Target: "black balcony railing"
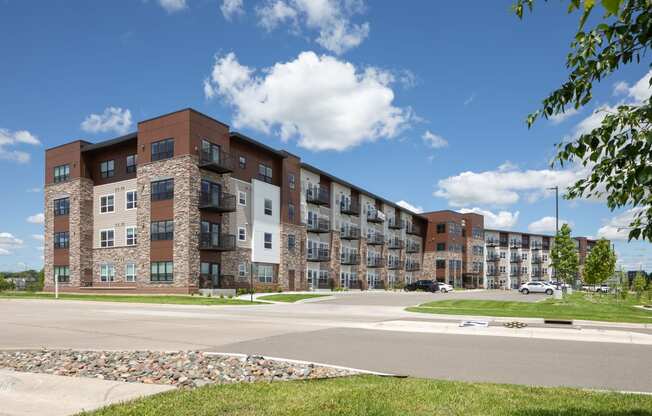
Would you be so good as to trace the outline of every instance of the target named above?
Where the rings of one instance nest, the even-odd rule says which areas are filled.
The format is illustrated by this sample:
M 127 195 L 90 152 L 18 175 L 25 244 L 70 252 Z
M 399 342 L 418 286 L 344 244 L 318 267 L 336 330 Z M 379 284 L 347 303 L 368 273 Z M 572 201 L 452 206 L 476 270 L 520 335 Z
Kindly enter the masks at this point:
M 358 203 L 352 200 L 350 203 L 341 203 L 340 206 L 340 213 L 342 214 L 349 215 L 358 216 L 360 212 L 360 208 Z
M 307 260 L 309 261 L 322 262 L 329 261 L 330 259 L 330 250 L 328 249 L 309 249 L 307 253 Z
M 510 262 L 513 263 L 520 263 L 522 262 L 522 258 L 519 256 L 514 256 L 510 257 Z
M 358 254 L 345 254 L 341 256 L 341 264 L 344 265 L 358 265 L 360 262 L 360 258 Z
M 324 187 L 312 187 L 307 189 L 306 195 L 306 199 L 308 203 L 320 205 L 327 205 L 330 203 L 330 199 L 328 189 Z
M 517 241 L 510 241 L 509 243 L 509 247 L 513 249 L 516 249 L 521 248 L 521 242 Z
M 372 210 L 367 212 L 367 221 L 369 222 L 376 223 L 380 223 L 384 222 L 384 218 L 383 214 L 376 210 Z
M 374 268 L 383 267 L 385 263 L 383 258 L 381 257 L 368 257 L 367 260 L 367 267 L 370 268 Z
M 422 231 L 421 227 L 415 224 L 408 222 L 406 228 L 406 233 L 412 235 L 422 235 Z
M 209 211 L 216 212 L 234 212 L 236 209 L 236 199 L 235 195 L 230 194 L 222 192 L 220 193 L 201 193 L 199 201 L 199 208 Z
M 390 270 L 397 270 L 401 268 L 401 263 L 398 261 L 389 261 L 387 267 Z
M 199 289 L 216 289 L 221 287 L 222 279 L 227 276 L 222 275 L 210 274 L 200 274 L 199 279 Z
M 220 174 L 232 172 L 234 167 L 233 163 L 233 159 L 231 155 L 227 153 L 222 151 L 216 153 L 200 150 L 199 165 L 200 167 Z
M 500 243 L 499 240 L 495 239 L 488 239 L 485 244 L 486 244 L 487 247 L 495 247 L 499 246 Z
M 542 248 L 542 244 L 540 243 L 532 243 L 531 245 L 531 249 L 534 250 L 541 250 Z
M 372 234 L 368 235 L 367 240 L 367 244 L 370 245 L 382 245 L 386 242 L 385 241 L 384 235 L 379 233 L 374 233 L 376 234 Z
M 394 218 L 390 218 L 388 222 L 388 227 L 391 229 L 397 229 L 399 230 L 404 228 L 405 224 L 402 220 L 401 222 L 400 219 Z
M 406 271 L 417 271 L 421 269 L 421 264 L 418 262 L 409 262 L 407 263 L 406 264 Z
M 403 249 L 404 245 L 404 243 L 401 239 L 395 238 L 390 238 L 388 242 L 388 248 L 391 249 Z
M 330 231 L 330 222 L 328 218 L 318 218 L 313 220 L 307 224 L 307 228 L 308 232 L 319 233 L 325 233 Z
M 488 262 L 492 262 L 499 261 L 500 260 L 500 256 L 496 254 L 488 254 L 487 256 L 487 260 Z
M 200 233 L 200 249 L 204 250 L 223 251 L 231 251 L 235 250 L 236 240 L 235 235 L 214 233 Z
M 532 257 L 532 263 L 535 264 L 539 264 L 543 262 L 543 259 L 544 258 L 535 256 L 536 257 Z
M 421 249 L 420 244 L 418 244 L 408 241 L 406 245 L 406 252 L 409 253 L 417 253 L 421 251 Z
M 360 229 L 357 227 L 348 227 L 341 231 L 340 237 L 341 239 L 350 240 L 358 240 L 360 237 Z

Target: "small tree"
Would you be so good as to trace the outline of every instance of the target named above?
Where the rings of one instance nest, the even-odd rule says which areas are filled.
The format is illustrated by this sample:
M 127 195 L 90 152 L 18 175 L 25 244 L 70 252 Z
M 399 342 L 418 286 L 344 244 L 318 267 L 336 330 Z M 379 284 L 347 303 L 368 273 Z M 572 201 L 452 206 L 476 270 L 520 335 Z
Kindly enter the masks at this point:
M 615 274 L 616 256 L 608 241 L 601 238 L 588 255 L 583 271 L 583 281 L 587 284 L 593 285 L 602 284 Z
M 564 224 L 555 238 L 551 254 L 552 262 L 551 264 L 555 271 L 555 275 L 557 279 L 569 284 L 574 284 L 578 270 L 579 262 L 577 250 L 574 242 L 571 237 L 571 230 L 568 224 Z
M 640 301 L 642 295 L 645 290 L 646 286 L 646 278 L 639 271 L 634 279 L 632 284 L 633 288 L 633 289 L 636 294 L 637 301 Z
M 15 287 L 13 282 L 5 279 L 4 277 L 0 276 L 0 292 L 8 290 L 13 290 Z

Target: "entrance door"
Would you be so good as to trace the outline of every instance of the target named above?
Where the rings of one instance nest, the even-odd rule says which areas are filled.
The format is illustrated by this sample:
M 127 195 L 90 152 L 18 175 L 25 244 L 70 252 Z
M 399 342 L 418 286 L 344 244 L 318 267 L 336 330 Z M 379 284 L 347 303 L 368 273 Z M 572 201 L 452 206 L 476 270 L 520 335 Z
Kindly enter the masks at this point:
M 211 273 L 212 288 L 215 289 L 220 287 L 219 276 L 220 278 L 220 264 L 218 263 L 212 263 L 211 266 L 210 275 Z
M 289 270 L 288 273 L 288 279 L 289 289 L 290 291 L 294 291 L 295 289 L 295 270 Z

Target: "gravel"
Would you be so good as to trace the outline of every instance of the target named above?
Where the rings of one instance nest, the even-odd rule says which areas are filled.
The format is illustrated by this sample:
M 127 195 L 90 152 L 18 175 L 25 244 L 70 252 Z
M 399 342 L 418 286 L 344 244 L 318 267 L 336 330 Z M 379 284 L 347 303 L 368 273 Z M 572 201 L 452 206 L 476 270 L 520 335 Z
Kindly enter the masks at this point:
M 0 352 L 0 368 L 12 369 L 17 371 L 79 377 L 89 377 L 98 379 L 170 385 L 182 388 L 192 388 L 214 383 L 234 383 L 243 382 L 301 380 L 338 377 L 354 375 L 353 371 L 315 365 L 295 363 L 266 359 L 260 356 L 233 356 L 215 355 L 197 351 L 167 352 L 141 351 L 84 351 L 62 350 L 42 350 L 38 351 L 22 351 Z

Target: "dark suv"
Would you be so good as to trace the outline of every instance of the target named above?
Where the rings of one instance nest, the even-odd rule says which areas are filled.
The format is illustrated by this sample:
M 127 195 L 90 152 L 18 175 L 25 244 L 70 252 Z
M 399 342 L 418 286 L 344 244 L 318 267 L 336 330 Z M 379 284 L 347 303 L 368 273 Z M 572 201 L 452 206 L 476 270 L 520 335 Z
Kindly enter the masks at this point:
M 430 280 L 419 280 L 417 281 L 406 285 L 404 289 L 406 291 L 416 291 L 418 290 L 432 292 L 439 292 L 439 285 L 436 281 Z

